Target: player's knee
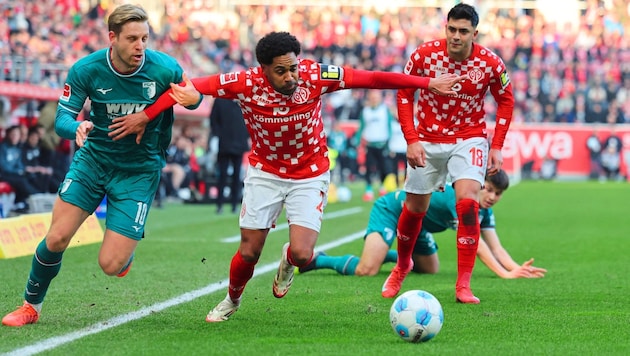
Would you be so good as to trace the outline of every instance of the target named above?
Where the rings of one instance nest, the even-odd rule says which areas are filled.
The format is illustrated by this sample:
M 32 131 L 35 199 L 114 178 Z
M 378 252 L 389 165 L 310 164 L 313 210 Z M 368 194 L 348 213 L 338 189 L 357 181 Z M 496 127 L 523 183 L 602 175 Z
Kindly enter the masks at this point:
M 293 249 L 291 249 L 290 261 L 293 265 L 298 266 L 304 266 L 310 262 L 312 257 L 313 257 L 313 252 L 309 250 Z
M 380 266 L 377 267 L 373 266 L 367 266 L 359 264 L 356 269 L 355 272 L 355 276 L 373 276 L 377 274 L 380 269 Z
M 65 251 L 69 244 L 72 237 L 71 235 L 63 234 L 59 232 L 53 231 L 49 231 L 46 236 L 46 246 L 50 252 L 61 252 Z
M 109 259 L 100 258 L 99 260 L 99 264 L 102 270 L 106 275 L 110 276 L 114 276 L 118 274 L 122 269 L 126 262 L 120 262 Z

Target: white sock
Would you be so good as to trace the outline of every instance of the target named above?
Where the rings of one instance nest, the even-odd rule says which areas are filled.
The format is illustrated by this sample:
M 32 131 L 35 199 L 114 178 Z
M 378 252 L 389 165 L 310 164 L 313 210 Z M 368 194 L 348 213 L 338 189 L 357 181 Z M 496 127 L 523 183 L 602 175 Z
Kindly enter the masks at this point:
M 26 302 L 29 304 L 39 313 L 37 314 L 41 314 L 42 306 L 43 303 L 34 304 L 32 303 Z

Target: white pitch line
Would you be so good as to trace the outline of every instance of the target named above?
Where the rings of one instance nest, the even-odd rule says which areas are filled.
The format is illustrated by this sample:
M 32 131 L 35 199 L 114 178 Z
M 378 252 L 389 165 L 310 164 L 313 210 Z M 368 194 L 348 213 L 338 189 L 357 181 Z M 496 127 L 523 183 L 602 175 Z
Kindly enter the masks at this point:
M 333 219 L 350 215 L 356 214 L 362 211 L 364 209 L 360 207 L 353 207 L 355 208 L 346 209 L 333 212 L 329 213 L 324 213 L 323 218 L 324 220 Z M 221 239 L 221 242 L 227 243 L 231 243 L 240 242 L 241 238 L 240 234 L 237 235 Z M 274 228 L 270 230 L 270 233 L 283 230 L 288 229 L 289 225 L 285 223 L 284 224 L 278 225 Z
M 33 355 L 59 347 L 87 336 L 101 332 L 110 329 L 164 310 L 168 308 L 189 302 L 201 297 L 223 289 L 226 289 L 229 281 L 226 279 L 219 282 L 213 283 L 203 288 L 188 292 L 173 298 L 144 308 L 137 311 L 117 316 L 110 319 L 67 334 L 49 338 L 28 346 L 23 347 L 2 355 L 3 356 L 28 356 Z M 362 230 L 317 247 L 315 251 L 324 251 L 353 241 L 363 237 L 366 231 Z M 254 277 L 276 270 L 280 260 L 276 262 L 261 266 L 257 266 L 255 270 Z

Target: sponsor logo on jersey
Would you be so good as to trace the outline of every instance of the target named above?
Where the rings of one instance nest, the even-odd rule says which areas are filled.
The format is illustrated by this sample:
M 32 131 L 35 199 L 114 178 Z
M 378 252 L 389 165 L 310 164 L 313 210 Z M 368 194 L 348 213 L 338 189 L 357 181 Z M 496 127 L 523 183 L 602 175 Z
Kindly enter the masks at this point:
M 71 86 L 67 83 L 65 83 L 64 86 L 62 94 L 60 97 L 60 100 L 67 101 L 69 101 L 71 96 Z
M 306 88 L 302 87 L 298 87 L 293 94 L 291 99 L 294 103 L 298 104 L 302 104 L 308 101 L 310 95 L 310 91 Z
M 468 74 L 468 78 L 474 83 L 478 82 L 484 79 L 485 75 L 483 71 L 478 68 L 473 68 L 472 70 L 468 71 L 467 76 Z
M 448 69 L 437 65 L 431 65 L 430 67 L 430 71 L 432 71 L 442 73 L 447 73 L 448 71 Z
M 101 93 L 101 94 L 105 95 L 110 91 L 114 89 L 112 88 L 107 88 L 109 89 L 102 88 L 98 88 L 95 90 Z
M 506 86 L 510 83 L 510 79 L 506 70 L 504 70 L 500 75 L 500 80 L 502 87 L 503 88 L 508 87 Z
M 327 80 L 340 80 L 341 78 L 341 69 L 339 66 L 333 65 L 321 65 L 320 68 L 320 79 Z
M 238 80 L 238 72 L 231 72 L 229 73 L 225 73 L 220 75 L 219 80 L 220 78 L 220 84 L 223 85 L 230 83 L 237 82 Z
M 143 93 L 145 98 L 150 99 L 154 98 L 156 94 L 156 83 L 154 82 L 143 82 Z

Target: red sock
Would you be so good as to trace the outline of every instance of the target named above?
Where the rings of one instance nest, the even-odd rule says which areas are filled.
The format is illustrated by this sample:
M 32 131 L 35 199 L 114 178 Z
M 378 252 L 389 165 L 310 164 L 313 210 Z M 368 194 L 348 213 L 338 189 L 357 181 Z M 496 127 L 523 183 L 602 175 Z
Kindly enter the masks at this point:
M 457 240 L 458 262 L 458 268 L 457 287 L 470 287 L 470 281 L 473 269 L 475 264 L 478 245 L 478 241 L 480 237 L 479 212 L 479 202 L 471 199 L 462 199 L 456 203 L 456 210 L 458 218 Z
M 248 262 L 243 259 L 239 249 L 231 261 L 228 293 L 233 302 L 234 301 L 239 300 L 248 281 L 252 278 L 257 261 L 252 262 Z
M 403 209 L 398 221 L 397 230 L 397 241 L 398 259 L 397 264 L 402 270 L 406 270 L 410 269 L 411 259 L 414 246 L 422 227 L 422 221 L 427 212 L 417 213 L 413 213 L 407 209 L 406 205 L 403 205 Z

